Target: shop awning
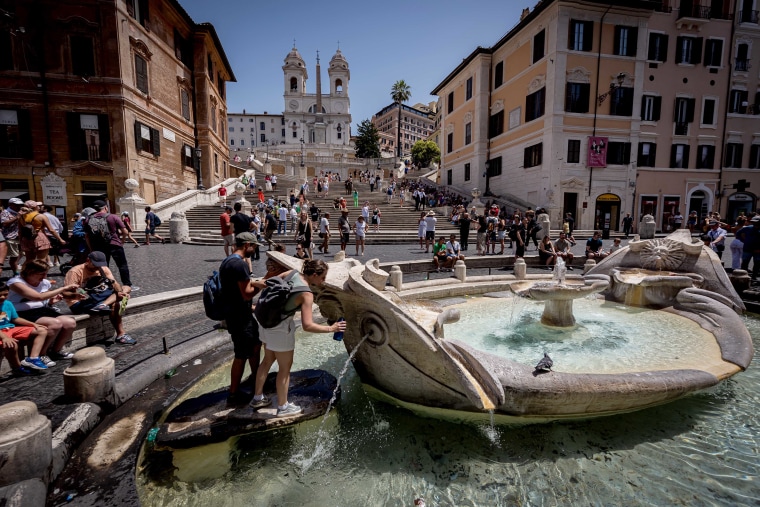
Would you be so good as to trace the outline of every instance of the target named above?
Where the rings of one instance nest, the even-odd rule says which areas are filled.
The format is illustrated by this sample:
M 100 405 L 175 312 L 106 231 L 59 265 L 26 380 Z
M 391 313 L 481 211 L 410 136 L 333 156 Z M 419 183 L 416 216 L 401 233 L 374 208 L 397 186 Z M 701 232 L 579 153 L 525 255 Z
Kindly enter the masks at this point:
M 107 195 L 107 193 L 103 192 L 105 193 L 79 193 L 73 194 L 76 196 L 96 197 L 103 197 Z
M 28 191 L 16 190 L 8 190 L 4 191 L 0 191 L 0 199 L 4 200 L 23 195 L 28 194 Z

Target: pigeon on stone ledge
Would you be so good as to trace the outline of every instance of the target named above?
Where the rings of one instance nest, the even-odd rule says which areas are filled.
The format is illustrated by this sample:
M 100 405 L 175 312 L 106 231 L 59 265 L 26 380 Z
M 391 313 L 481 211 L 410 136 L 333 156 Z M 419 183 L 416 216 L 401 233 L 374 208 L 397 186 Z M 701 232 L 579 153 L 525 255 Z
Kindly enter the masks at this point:
M 535 367 L 535 371 L 550 371 L 553 365 L 553 361 L 545 351 L 544 353 L 544 357 L 537 363 Z

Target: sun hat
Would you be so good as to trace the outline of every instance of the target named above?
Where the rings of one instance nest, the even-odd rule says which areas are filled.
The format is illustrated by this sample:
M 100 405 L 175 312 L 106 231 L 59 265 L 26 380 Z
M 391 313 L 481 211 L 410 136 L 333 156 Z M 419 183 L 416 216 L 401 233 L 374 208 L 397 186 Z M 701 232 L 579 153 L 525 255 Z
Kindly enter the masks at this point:
M 24 205 L 24 201 L 23 201 L 20 199 L 15 197 L 10 199 L 9 200 L 9 204 L 22 205 Z
M 24 204 L 26 207 L 33 208 L 40 206 L 42 203 L 37 201 L 31 200 L 27 200 Z
M 431 211 L 428 212 L 426 216 L 435 216 L 435 212 L 431 210 Z

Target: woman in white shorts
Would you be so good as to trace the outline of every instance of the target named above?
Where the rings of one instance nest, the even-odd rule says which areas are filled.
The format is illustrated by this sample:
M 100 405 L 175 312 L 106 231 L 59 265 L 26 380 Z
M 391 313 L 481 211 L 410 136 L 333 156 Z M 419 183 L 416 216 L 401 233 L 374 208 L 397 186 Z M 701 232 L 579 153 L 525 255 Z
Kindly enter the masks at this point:
M 278 370 L 276 380 L 276 389 L 278 404 L 277 417 L 295 415 L 302 412 L 301 407 L 288 402 L 288 393 L 291 367 L 293 362 L 295 341 L 295 326 L 293 314 L 277 325 L 268 329 L 259 326 L 259 335 L 265 349 L 264 356 L 256 373 L 255 395 L 250 405 L 255 409 L 270 406 L 271 400 L 263 394 L 264 384 L 270 369 L 274 362 L 278 362 Z M 314 298 L 310 289 L 291 296 L 290 300 L 285 305 L 283 313 L 290 313 L 299 308 L 301 312 L 301 324 L 304 331 L 315 333 L 332 333 L 345 330 L 345 322 L 336 322 L 328 326 L 314 323 L 312 309 Z M 300 274 L 292 277 L 293 287 L 323 287 L 327 274 L 328 266 L 323 260 L 305 260 Z M 263 279 L 253 283 L 260 288 L 267 287 Z M 286 272 L 279 275 L 284 278 L 288 277 L 292 272 Z
M 423 211 L 420 216 L 418 223 L 418 234 L 420 245 L 420 249 L 425 247 L 426 234 L 427 228 L 427 222 L 425 221 L 426 213 Z

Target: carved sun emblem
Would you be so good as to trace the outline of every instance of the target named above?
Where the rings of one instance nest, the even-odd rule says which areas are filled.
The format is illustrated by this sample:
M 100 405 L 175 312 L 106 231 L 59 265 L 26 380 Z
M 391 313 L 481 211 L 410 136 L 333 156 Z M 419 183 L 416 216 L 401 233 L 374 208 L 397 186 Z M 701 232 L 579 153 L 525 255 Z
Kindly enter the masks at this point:
M 682 264 L 687 254 L 680 243 L 666 239 L 654 239 L 648 241 L 642 250 L 640 256 L 643 268 L 657 270 L 673 270 Z

